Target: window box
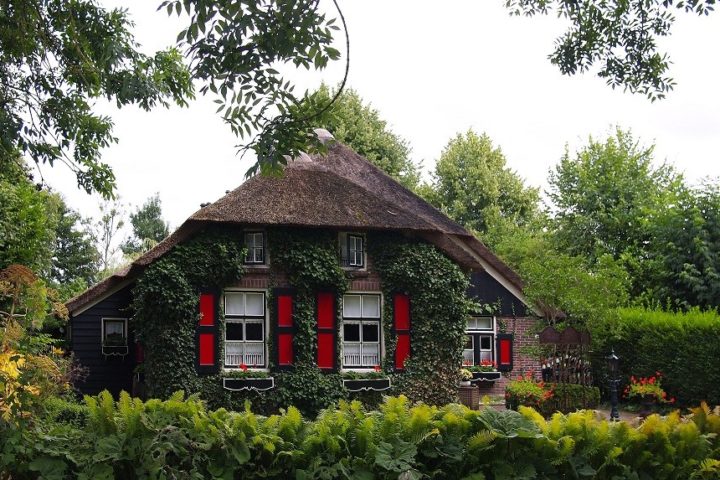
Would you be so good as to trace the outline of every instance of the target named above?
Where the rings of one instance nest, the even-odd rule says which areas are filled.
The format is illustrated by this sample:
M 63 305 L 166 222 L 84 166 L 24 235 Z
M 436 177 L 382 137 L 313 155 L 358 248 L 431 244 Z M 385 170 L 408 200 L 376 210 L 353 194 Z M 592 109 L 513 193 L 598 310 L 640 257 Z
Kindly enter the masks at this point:
M 274 377 L 265 377 L 263 378 L 223 378 L 223 388 L 230 391 L 266 391 L 274 388 Z
M 472 372 L 473 378 L 472 383 L 480 382 L 495 382 L 501 378 L 501 373 L 498 371 L 494 371 L 490 372 Z
M 106 356 L 123 356 L 127 355 L 129 350 L 127 345 L 102 345 L 102 354 Z
M 343 379 L 343 387 L 349 392 L 372 391 L 383 391 L 388 390 L 391 386 L 390 378 L 367 378 L 365 379 Z

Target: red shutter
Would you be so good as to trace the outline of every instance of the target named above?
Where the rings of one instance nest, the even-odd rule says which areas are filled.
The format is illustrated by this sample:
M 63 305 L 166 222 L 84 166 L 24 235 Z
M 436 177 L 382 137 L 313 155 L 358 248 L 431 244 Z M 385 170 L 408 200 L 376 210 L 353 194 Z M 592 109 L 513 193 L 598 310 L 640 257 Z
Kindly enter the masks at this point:
M 295 327 L 293 317 L 294 293 L 288 289 L 275 289 L 274 293 L 275 299 L 275 340 L 276 362 L 277 368 L 281 369 L 291 367 L 294 363 L 294 341 Z
M 405 361 L 411 352 L 410 335 L 411 320 L 410 311 L 410 300 L 408 295 L 400 293 L 396 293 L 393 297 L 393 303 L 394 329 L 396 337 L 395 362 L 395 370 L 400 371 L 404 370 Z
M 336 368 L 336 315 L 335 294 L 331 292 L 319 292 L 316 297 L 317 313 L 317 364 L 320 369 L 334 371 Z
M 216 373 L 218 369 L 217 326 L 217 318 L 216 314 L 217 308 L 217 296 L 212 293 L 201 293 L 199 299 L 199 319 L 197 327 L 197 349 L 196 364 L 198 372 L 206 374 L 212 373 Z
M 511 371 L 513 368 L 513 334 L 497 334 L 497 365 L 498 371 L 505 372 Z

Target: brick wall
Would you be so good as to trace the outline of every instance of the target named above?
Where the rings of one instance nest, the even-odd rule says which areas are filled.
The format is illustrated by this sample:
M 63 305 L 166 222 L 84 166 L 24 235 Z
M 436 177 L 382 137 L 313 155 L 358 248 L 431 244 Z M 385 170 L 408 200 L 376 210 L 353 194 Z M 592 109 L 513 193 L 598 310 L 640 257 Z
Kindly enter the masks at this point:
M 538 345 L 538 340 L 535 335 L 535 325 L 537 319 L 530 317 L 522 317 L 518 318 L 506 317 L 502 317 L 497 320 L 505 325 L 505 332 L 514 334 L 513 351 L 513 370 L 504 375 L 499 381 L 493 383 L 485 382 L 478 382 L 480 390 L 480 395 L 503 395 L 506 385 L 510 379 L 531 372 L 535 378 L 541 378 L 541 371 L 539 361 L 524 354 L 523 351 L 526 347 L 530 347 Z

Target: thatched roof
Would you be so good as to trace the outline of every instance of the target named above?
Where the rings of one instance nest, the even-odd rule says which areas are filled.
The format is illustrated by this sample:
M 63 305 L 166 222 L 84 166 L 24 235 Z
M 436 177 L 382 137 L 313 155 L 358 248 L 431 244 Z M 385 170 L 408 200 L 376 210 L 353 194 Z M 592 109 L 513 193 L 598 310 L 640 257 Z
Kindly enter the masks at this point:
M 207 224 L 275 225 L 319 227 L 353 230 L 389 230 L 411 232 L 433 243 L 466 268 L 478 271 L 493 268 L 518 290 L 522 289 L 522 279 L 469 232 L 387 175 L 364 158 L 339 142 L 331 142 L 327 154 L 307 156 L 289 163 L 281 177 L 259 176 L 253 177 L 225 196 L 195 212 L 179 229 L 128 267 L 69 301 L 67 305 L 71 313 L 101 297 L 137 275 L 148 265 Z

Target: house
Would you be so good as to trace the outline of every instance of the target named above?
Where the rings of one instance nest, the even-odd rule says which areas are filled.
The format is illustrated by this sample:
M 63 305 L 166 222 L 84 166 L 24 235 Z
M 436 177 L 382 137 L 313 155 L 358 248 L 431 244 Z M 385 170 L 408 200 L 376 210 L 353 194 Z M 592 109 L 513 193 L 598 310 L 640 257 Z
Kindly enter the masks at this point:
M 289 164 L 281 177 L 255 176 L 217 201 L 201 208 L 161 243 L 126 268 L 69 301 L 71 347 L 77 360 L 89 371 L 87 377 L 76 385 L 84 393 L 131 391 L 140 379 L 150 395 L 165 396 L 178 389 L 199 393 L 219 405 L 240 405 L 247 399 L 257 402 L 317 400 L 317 405 L 346 395 L 351 381 L 360 390 L 387 390 L 427 401 L 441 401 L 457 394 L 457 374 L 459 365 L 495 361 L 499 371 L 540 371 L 536 360 L 524 355 L 524 347 L 535 344 L 536 314 L 522 292 L 522 280 L 474 236 L 347 147 L 334 141 L 328 132 L 317 131 L 329 148 L 325 155 L 304 155 Z M 506 379 L 481 384 L 487 393 L 502 393 Z M 468 312 L 465 299 L 475 302 Z

